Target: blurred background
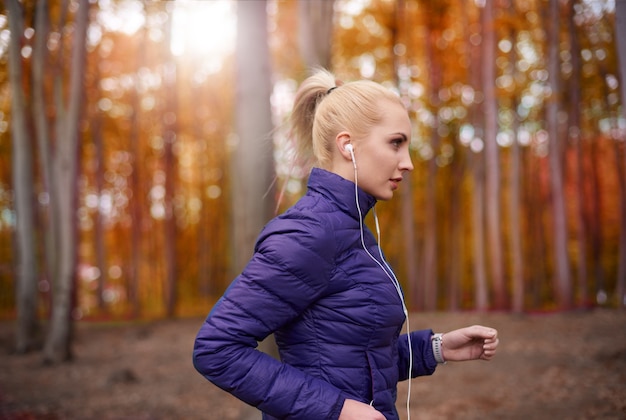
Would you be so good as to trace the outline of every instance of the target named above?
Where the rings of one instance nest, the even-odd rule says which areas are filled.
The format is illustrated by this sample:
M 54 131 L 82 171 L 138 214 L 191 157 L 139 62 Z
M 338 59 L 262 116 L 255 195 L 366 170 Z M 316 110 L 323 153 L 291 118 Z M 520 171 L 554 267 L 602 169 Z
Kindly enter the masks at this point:
M 372 79 L 397 92 L 407 104 L 413 124 L 411 151 L 415 167 L 392 202 L 379 203 L 383 249 L 401 281 L 410 311 L 499 311 L 521 313 L 624 306 L 626 269 L 626 120 L 624 116 L 625 41 L 624 0 L 296 0 L 213 1 L 4 0 L 0 14 L 0 318 L 16 321 L 17 351 L 32 349 L 41 320 L 48 326 L 45 355 L 48 361 L 68 359 L 74 320 L 125 321 L 204 316 L 246 262 L 262 224 L 291 205 L 304 192 L 309 165 L 296 159 L 286 123 L 296 88 L 315 66 L 330 68 L 340 80 Z

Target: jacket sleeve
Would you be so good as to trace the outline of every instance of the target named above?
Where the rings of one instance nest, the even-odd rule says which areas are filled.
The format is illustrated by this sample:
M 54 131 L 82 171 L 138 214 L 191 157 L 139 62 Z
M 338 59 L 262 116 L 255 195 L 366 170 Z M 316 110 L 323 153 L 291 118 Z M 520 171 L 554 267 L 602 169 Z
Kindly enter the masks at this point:
M 331 232 L 327 232 L 315 218 L 302 216 L 297 220 L 281 220 L 268 226 L 260 236 L 252 259 L 216 304 L 202 326 L 195 340 L 193 359 L 195 368 L 211 382 L 245 402 L 275 417 L 290 419 L 338 419 L 346 396 L 337 388 L 325 381 L 315 378 L 256 349 L 258 342 L 295 318 L 324 293 L 334 266 L 334 241 Z
M 410 342 L 412 353 L 413 363 L 411 373 L 412 378 L 420 376 L 431 375 L 435 371 L 437 364 L 433 353 L 431 339 L 433 332 L 432 330 L 419 330 L 410 332 Z M 408 344 L 409 335 L 404 334 L 399 337 L 397 342 L 399 359 L 398 357 L 399 379 L 400 381 L 408 379 L 409 359 L 409 351 Z

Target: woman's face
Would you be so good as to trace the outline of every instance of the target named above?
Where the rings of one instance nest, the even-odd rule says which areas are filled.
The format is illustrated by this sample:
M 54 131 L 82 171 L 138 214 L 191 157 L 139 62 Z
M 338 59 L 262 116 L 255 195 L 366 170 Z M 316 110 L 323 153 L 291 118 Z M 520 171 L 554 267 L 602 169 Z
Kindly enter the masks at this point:
M 381 102 L 382 114 L 382 122 L 373 128 L 367 137 L 361 138 L 354 142 L 354 153 L 357 166 L 358 186 L 363 190 L 379 200 L 388 200 L 393 197 L 393 193 L 398 187 L 405 172 L 414 169 L 409 152 L 409 146 L 411 131 L 411 124 L 406 109 L 399 104 L 389 101 Z

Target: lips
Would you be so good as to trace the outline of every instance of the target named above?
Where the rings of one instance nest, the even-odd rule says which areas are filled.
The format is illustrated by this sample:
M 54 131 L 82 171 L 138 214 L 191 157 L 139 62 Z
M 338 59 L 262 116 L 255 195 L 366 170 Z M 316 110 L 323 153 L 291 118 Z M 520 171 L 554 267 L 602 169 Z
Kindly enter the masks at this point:
M 390 181 L 392 185 L 392 189 L 394 190 L 398 188 L 398 184 L 402 181 L 402 178 L 393 178 L 395 179 L 390 179 Z

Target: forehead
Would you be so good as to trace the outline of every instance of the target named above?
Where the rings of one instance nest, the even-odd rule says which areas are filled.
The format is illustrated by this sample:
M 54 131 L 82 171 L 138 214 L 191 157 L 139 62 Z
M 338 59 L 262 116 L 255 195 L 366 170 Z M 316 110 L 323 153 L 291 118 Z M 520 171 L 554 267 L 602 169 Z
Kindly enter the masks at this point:
M 409 136 L 411 129 L 411 124 L 408 112 L 402 104 L 394 101 L 387 100 L 380 103 L 381 126 L 401 132 Z

